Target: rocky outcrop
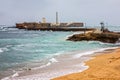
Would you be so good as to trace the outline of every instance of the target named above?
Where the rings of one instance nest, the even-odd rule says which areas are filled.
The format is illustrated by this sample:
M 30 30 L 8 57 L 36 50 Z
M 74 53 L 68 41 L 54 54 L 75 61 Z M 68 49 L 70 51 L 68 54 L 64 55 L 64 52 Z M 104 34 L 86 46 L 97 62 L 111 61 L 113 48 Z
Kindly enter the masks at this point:
M 76 34 L 72 36 L 71 36 L 66 40 L 75 41 L 84 41 L 82 40 L 89 41 L 99 41 L 107 43 L 116 43 L 120 38 L 120 34 L 119 33 L 111 32 L 105 32 L 101 33 L 92 33 L 80 34 Z

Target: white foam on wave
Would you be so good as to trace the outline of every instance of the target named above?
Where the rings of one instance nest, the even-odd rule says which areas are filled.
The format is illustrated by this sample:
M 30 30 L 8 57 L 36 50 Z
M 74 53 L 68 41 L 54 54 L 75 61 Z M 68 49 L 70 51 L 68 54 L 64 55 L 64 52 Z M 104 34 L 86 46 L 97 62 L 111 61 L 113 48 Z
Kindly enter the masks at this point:
M 43 68 L 49 66 L 53 63 L 59 62 L 54 58 L 51 58 L 47 64 L 40 67 L 41 68 Z
M 47 64 L 37 67 L 32 68 L 33 69 L 31 70 L 35 70 L 47 67 L 51 65 L 51 62 L 48 62 Z M 31 69 L 31 68 L 27 68 L 23 70 L 27 70 Z
M 67 74 L 76 73 L 76 72 L 81 72 L 87 69 L 87 68 L 90 68 L 88 66 L 85 66 L 85 63 L 81 63 L 77 65 L 74 66 L 80 67 L 79 69 L 71 69 L 69 70 L 69 69 L 68 70 L 66 69 L 66 70 L 55 70 L 55 71 L 51 71 L 50 72 L 49 71 L 45 73 L 40 73 L 40 74 L 27 75 L 28 76 L 16 77 L 9 80 L 49 80 L 56 77 L 62 76 Z M 80 66 L 81 66 L 81 67 Z
M 51 65 L 51 64 L 49 61 L 48 63 L 37 68 L 34 69 L 43 68 Z
M 1 79 L 2 80 L 11 80 L 16 77 L 20 75 L 16 72 L 12 75 Z
M 54 56 L 58 56 L 64 53 L 64 51 L 62 51 L 55 53 Z
M 57 62 L 58 62 L 55 58 L 51 58 L 49 61 L 52 63 Z
M 120 46 L 120 38 L 115 44 L 111 43 L 106 43 L 98 41 L 88 41 L 89 44 L 96 44 L 107 45 Z
M 119 43 L 115 43 L 116 46 L 120 46 L 120 41 Z
M 3 51 L 0 47 L 0 53 L 4 52 Z
M 74 32 L 73 35 L 76 34 L 80 34 L 84 32 L 80 31 L 76 31 L 78 32 Z
M 88 41 L 89 44 L 96 44 L 94 43 L 104 44 L 104 43 L 97 41 Z
M 17 72 L 11 76 L 13 78 L 19 76 L 19 74 Z
M 4 51 L 8 51 L 10 50 L 6 47 L 1 49 Z
M 89 44 L 102 44 L 100 45 L 109 44 L 110 46 L 110 43 L 105 43 L 98 41 L 88 41 Z
M 80 58 L 82 56 L 86 55 L 93 54 L 97 52 L 101 52 L 106 50 L 109 49 L 115 49 L 119 47 L 111 47 L 109 48 L 103 48 L 92 51 L 89 51 L 77 54 L 72 57 L 75 58 Z
M 65 39 L 67 39 L 71 36 L 73 36 L 75 34 L 80 34 L 84 32 L 78 31 L 76 32 L 72 33 L 74 34 L 68 35 L 67 35 Z
M 5 52 L 3 51 L 8 51 L 9 49 L 5 47 L 6 48 L 0 48 L 0 53 Z

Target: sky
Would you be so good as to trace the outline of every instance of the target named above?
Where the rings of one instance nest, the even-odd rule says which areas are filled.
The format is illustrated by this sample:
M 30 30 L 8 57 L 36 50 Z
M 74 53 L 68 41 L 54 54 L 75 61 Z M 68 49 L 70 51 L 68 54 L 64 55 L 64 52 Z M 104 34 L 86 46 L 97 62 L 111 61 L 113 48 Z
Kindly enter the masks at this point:
M 90 26 L 99 25 L 100 22 L 103 21 L 104 21 L 106 25 L 120 25 L 120 0 L 0 0 L 0 25 L 15 25 L 16 23 L 27 22 L 39 22 L 41 21 L 43 17 L 45 17 L 47 22 L 51 22 L 54 23 L 55 21 L 55 16 L 57 10 L 59 17 L 59 22 L 82 22 L 86 23 L 86 26 Z

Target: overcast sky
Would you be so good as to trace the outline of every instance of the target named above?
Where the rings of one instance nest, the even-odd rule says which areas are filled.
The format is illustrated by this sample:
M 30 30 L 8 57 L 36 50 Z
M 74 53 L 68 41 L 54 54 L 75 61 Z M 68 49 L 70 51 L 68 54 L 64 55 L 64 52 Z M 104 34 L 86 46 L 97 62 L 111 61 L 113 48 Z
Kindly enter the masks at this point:
M 85 22 L 87 26 L 88 25 L 99 25 L 100 22 L 103 21 L 109 25 L 120 25 L 120 0 L 0 0 L 0 25 L 4 25 L 2 24 L 9 25 L 15 25 L 15 23 L 20 22 L 36 22 L 41 21 L 42 17 L 45 17 L 48 23 L 49 22 L 55 22 L 55 16 L 56 10 L 59 14 L 59 21 L 62 22 Z

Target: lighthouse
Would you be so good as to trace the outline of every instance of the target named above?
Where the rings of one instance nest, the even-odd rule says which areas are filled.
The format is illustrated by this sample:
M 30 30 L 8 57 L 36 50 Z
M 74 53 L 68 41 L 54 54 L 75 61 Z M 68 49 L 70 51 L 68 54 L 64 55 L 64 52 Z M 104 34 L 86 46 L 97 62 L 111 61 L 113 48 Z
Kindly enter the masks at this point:
M 46 18 L 44 16 L 42 19 L 42 23 L 46 23 Z
M 58 12 L 56 12 L 56 26 L 60 25 L 59 24 L 58 19 Z

